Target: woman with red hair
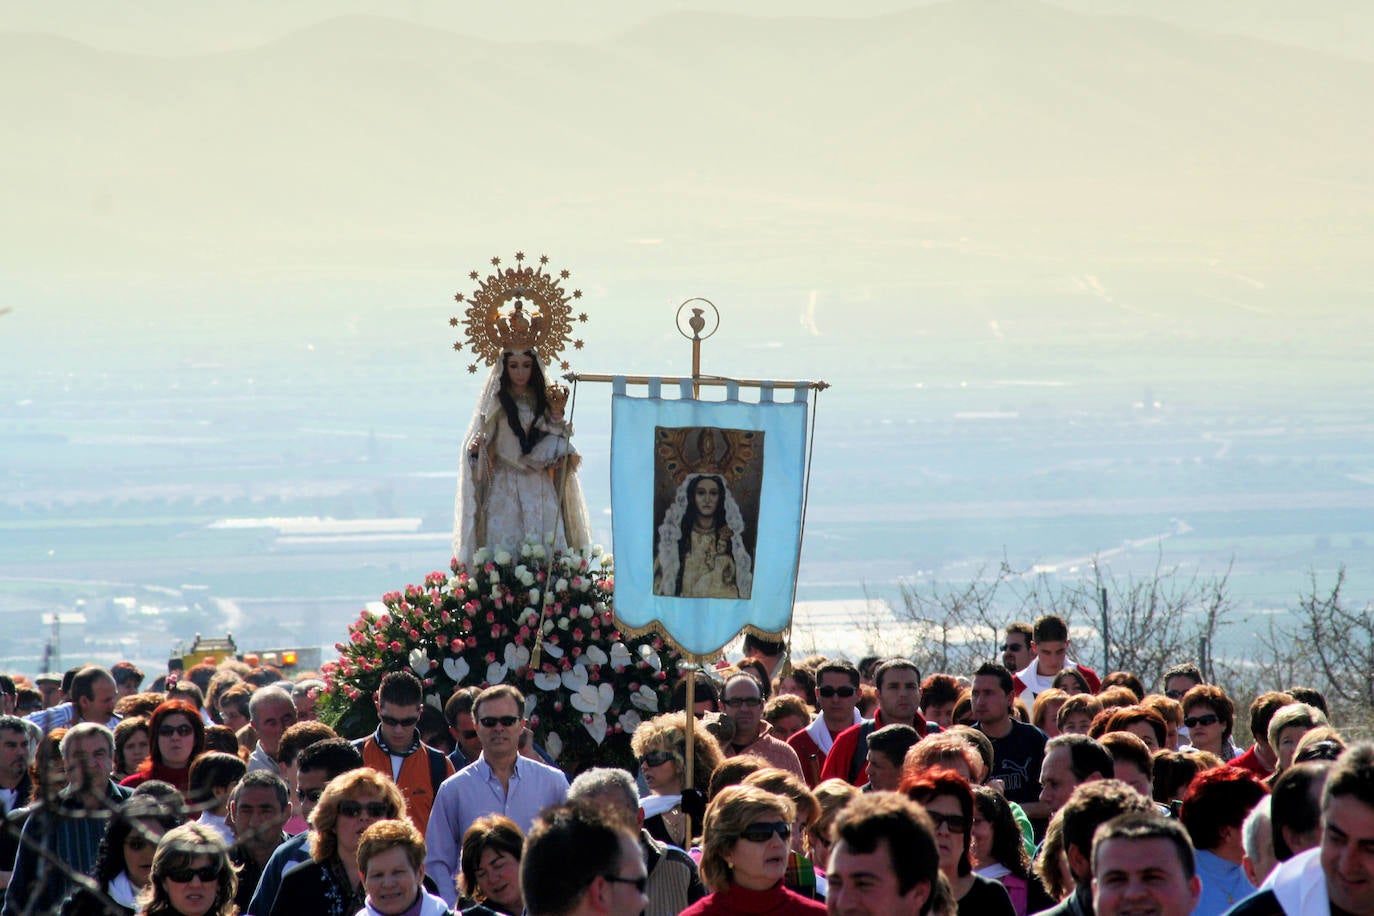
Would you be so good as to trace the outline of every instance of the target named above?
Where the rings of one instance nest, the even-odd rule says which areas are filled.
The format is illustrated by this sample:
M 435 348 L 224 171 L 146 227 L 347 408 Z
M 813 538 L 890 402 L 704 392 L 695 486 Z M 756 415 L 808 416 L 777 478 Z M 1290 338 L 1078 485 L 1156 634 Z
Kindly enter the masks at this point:
M 934 824 L 941 871 L 950 885 L 960 916 L 1015 916 L 1015 910 L 1007 890 L 1000 882 L 973 873 L 971 850 L 972 827 L 974 818 L 974 797 L 969 782 L 950 770 L 937 767 L 903 776 L 899 791 L 924 807 Z
M 149 726 L 152 752 L 135 773 L 120 782 L 123 787 L 134 788 L 149 780 L 160 780 L 172 784 L 185 795 L 189 788 L 189 774 L 191 762 L 205 749 L 205 729 L 203 720 L 195 708 L 185 701 L 169 700 L 160 704 L 152 713 Z

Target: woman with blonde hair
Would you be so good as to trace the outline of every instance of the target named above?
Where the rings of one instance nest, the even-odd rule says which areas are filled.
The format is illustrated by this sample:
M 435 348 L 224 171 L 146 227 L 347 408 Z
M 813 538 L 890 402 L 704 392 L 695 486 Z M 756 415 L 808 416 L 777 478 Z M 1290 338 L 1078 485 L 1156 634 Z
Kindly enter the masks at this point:
M 216 830 L 197 821 L 173 828 L 162 834 L 153 857 L 149 885 L 140 896 L 142 916 L 234 916 L 238 912 L 234 900 L 237 887 L 237 878 L 226 844 Z
M 1031 714 L 1031 724 L 1042 730 L 1049 737 L 1056 737 L 1059 733 L 1057 718 L 1058 711 L 1070 695 L 1059 688 L 1051 687 L 1037 694 L 1033 702 Z
M 312 829 L 311 858 L 284 874 L 269 916 L 297 916 L 303 912 L 315 916 L 355 916 L 365 905 L 365 891 L 357 857 L 358 845 L 364 831 L 378 821 L 403 818 L 406 804 L 400 791 L 391 779 L 368 767 L 342 773 L 327 784 L 310 817 Z
M 941 767 L 954 771 L 973 784 L 982 783 L 985 770 L 980 752 L 956 732 L 944 732 L 928 736 L 911 747 L 904 758 L 902 769 L 904 776 L 925 771 L 935 767 Z
M 796 811 L 796 818 L 793 824 L 790 845 L 789 865 L 785 880 L 786 887 L 802 896 L 815 900 L 819 895 L 814 877 L 815 873 L 814 864 L 803 852 L 806 831 L 820 815 L 820 807 L 813 793 L 796 775 L 774 767 L 768 767 L 750 774 L 742 780 L 741 785 L 758 787 L 791 801 Z
M 694 762 L 693 785 L 685 786 L 686 713 L 678 712 L 661 715 L 640 724 L 631 738 L 631 746 L 650 795 L 641 800 L 645 829 L 659 841 L 685 849 L 689 848 L 693 839 L 700 834 L 707 795 L 712 775 L 724 760 L 720 747 L 708 731 L 699 725 L 693 729 Z
M 754 786 L 733 786 L 723 789 L 710 803 L 705 815 L 700 873 L 703 882 L 712 892 L 683 911 L 681 916 L 735 916 L 766 913 L 775 916 L 817 916 L 826 912 L 825 905 L 796 894 L 782 886 L 789 861 L 789 843 L 797 811 L 790 800 Z

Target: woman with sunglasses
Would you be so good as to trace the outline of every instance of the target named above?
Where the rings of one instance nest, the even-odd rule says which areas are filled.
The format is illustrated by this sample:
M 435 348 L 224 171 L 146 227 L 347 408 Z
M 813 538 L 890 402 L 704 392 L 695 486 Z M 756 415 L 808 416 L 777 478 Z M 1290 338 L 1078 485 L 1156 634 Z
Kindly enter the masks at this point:
M 1213 685 L 1198 684 L 1188 690 L 1181 701 L 1184 712 L 1184 724 L 1188 731 L 1189 745 L 1182 750 L 1210 752 L 1220 758 L 1223 763 L 1231 761 L 1241 753 L 1231 740 L 1234 723 L 1234 704 L 1222 689 Z
M 790 800 L 753 786 L 733 786 L 723 789 L 710 803 L 705 815 L 700 876 L 711 893 L 682 911 L 682 916 L 742 916 L 746 914 L 767 914 L 771 916 L 806 916 L 826 913 L 825 905 L 801 896 L 785 888 L 782 881 L 788 866 L 795 810 Z
M 460 891 L 473 904 L 464 907 L 460 899 L 460 911 L 465 916 L 518 916 L 525 906 L 519 880 L 520 863 L 522 858 L 524 837 L 518 826 L 508 818 L 500 815 L 492 815 L 477 819 L 464 835 L 461 854 Z
M 267 916 L 298 916 L 307 912 L 313 916 L 354 916 L 364 907 L 366 893 L 357 859 L 358 843 L 367 827 L 378 821 L 405 817 L 404 798 L 392 780 L 369 767 L 340 774 L 328 783 L 309 818 L 312 827 L 311 858 L 284 874 L 278 891 Z
M 934 824 L 941 872 L 945 875 L 957 904 L 959 916 L 1015 916 L 1015 909 L 1007 890 L 1001 883 L 974 873 L 971 852 L 974 798 L 969 782 L 952 771 L 938 767 L 904 776 L 899 790 L 924 807 Z
M 122 780 L 120 785 L 133 789 L 149 780 L 159 780 L 173 785 L 184 794 L 189 790 L 189 774 L 191 761 L 205 749 L 205 725 L 197 710 L 187 702 L 180 700 L 169 700 L 160 704 L 151 714 L 149 727 L 152 753 L 139 767 L 136 772 Z
M 684 849 L 690 848 L 693 839 L 700 835 L 707 794 L 712 774 L 724 759 L 717 743 L 707 730 L 699 725 L 694 730 L 694 786 L 684 787 L 686 734 L 686 715 L 680 712 L 661 715 L 639 725 L 631 739 L 633 752 L 650 795 L 640 800 L 644 815 L 643 828 L 661 842 Z
M 62 903 L 61 916 L 132 916 L 138 909 L 137 896 L 149 886 L 156 847 L 163 834 L 181 825 L 185 813 L 178 802 L 147 795 L 134 795 L 121 804 L 98 848 L 93 876 L 100 893 L 84 888 L 76 890 Z
M 160 839 L 152 861 L 149 885 L 140 895 L 141 916 L 235 916 L 234 896 L 237 888 L 237 878 L 224 841 L 215 830 L 197 822 L 191 822 L 167 831 Z

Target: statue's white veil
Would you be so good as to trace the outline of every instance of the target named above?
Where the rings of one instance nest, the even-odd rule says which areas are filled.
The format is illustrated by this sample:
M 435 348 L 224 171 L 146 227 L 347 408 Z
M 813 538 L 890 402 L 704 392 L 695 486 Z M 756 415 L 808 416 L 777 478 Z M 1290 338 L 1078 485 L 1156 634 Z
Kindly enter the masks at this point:
M 720 476 L 695 472 L 689 475 L 678 487 L 659 527 L 658 566 L 661 574 L 659 594 L 669 595 L 676 582 L 680 564 L 679 545 L 682 534 L 682 522 L 687 512 L 690 489 L 697 479 L 706 476 Z M 745 527 L 741 511 L 727 485 L 722 493 L 725 503 L 725 522 L 732 531 L 731 548 L 736 568 L 736 583 L 741 596 L 751 595 L 752 577 L 752 564 L 741 537 Z
M 472 443 L 480 432 L 487 445 L 493 440 L 496 424 L 504 421 L 504 413 L 498 398 L 504 366 L 504 353 L 501 360 L 493 366 L 477 400 L 477 404 L 462 442 L 455 499 L 452 556 L 465 565 L 470 565 L 475 551 L 485 545 L 477 543 L 476 519 L 484 496 L 474 473 L 476 462 L 469 459 Z M 590 519 L 576 470 L 569 470 L 562 484 L 561 518 L 567 546 L 583 547 L 590 545 Z M 549 380 L 544 366 L 537 353 L 531 353 L 547 384 Z

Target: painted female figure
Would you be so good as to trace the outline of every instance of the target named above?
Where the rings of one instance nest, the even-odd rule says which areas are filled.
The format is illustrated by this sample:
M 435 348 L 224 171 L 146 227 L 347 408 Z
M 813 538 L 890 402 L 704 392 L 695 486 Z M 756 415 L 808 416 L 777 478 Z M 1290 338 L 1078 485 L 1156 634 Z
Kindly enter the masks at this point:
M 505 351 L 491 373 L 466 436 L 456 504 L 453 555 L 467 564 L 478 547 L 501 548 L 516 554 L 522 541 L 530 537 L 556 549 L 585 546 L 589 541 L 589 521 L 576 471 L 580 459 L 569 441 L 572 424 L 564 419 L 565 388 L 546 389 L 543 369 L 535 351 Z
M 663 596 L 706 598 L 749 599 L 752 585 L 752 563 L 742 539 L 744 523 L 739 507 L 720 475 L 690 474 L 679 487 L 658 529 L 654 593 Z

